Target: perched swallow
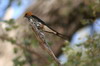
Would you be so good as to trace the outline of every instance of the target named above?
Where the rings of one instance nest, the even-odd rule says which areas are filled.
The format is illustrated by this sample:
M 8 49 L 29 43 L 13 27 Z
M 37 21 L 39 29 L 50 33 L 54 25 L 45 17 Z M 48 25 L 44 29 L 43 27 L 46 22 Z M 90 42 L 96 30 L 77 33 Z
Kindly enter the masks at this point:
M 31 13 L 33 12 L 26 12 L 24 16 L 25 17 L 30 21 L 32 20 L 35 20 L 36 23 L 37 21 L 36 25 L 38 29 L 43 31 L 46 32 L 51 33 L 65 39 L 64 36 L 65 38 L 65 36 L 59 33 L 50 27 L 43 21 L 36 16 Z M 33 21 L 33 22 L 34 22 L 35 21 Z

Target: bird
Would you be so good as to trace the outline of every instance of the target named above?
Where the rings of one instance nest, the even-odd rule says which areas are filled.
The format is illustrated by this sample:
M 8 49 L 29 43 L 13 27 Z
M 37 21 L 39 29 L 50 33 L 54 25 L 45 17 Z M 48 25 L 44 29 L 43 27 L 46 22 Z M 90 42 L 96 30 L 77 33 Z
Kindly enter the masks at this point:
M 60 37 L 64 39 L 67 39 L 65 35 L 61 34 L 55 30 L 53 29 L 49 26 L 42 20 L 36 16 L 32 14 L 34 13 L 30 12 L 26 12 L 24 16 L 25 17 L 30 21 L 33 20 L 35 20 L 36 24 L 36 25 L 38 29 L 48 33 L 51 33 Z

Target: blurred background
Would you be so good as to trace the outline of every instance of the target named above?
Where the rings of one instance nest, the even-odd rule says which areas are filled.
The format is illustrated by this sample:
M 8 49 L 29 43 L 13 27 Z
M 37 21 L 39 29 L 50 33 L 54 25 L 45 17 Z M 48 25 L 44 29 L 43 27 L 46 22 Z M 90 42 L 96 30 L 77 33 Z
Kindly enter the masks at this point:
M 64 66 L 100 66 L 100 34 L 100 0 L 0 0 L 0 66 L 57 66 L 57 65 L 54 60 L 50 57 L 46 51 L 45 51 L 40 47 L 38 42 L 31 28 L 28 24 L 27 21 L 29 21 L 25 18 L 24 17 L 25 12 L 30 11 L 35 15 L 42 19 L 42 20 L 52 28 L 58 32 L 65 35 L 68 39 L 66 40 L 62 39 L 57 36 L 47 33 L 45 33 L 46 37 L 46 40 L 54 53 L 56 56 Z

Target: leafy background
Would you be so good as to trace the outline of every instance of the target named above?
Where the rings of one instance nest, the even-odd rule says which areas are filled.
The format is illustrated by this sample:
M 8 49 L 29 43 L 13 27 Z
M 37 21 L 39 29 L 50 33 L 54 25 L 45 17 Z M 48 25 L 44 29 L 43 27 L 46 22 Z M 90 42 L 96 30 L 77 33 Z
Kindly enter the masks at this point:
M 99 20 L 100 14 L 100 0 L 6 0 L 0 0 L 0 44 L 0 66 L 57 66 L 55 62 L 45 51 L 41 49 L 37 40 L 34 35 L 34 33 L 31 29 L 27 22 L 27 21 L 28 20 L 23 17 L 25 12 L 28 11 L 32 11 L 34 15 L 38 16 L 40 18 L 46 22 L 50 27 L 61 33 L 65 35 L 69 38 L 66 40 L 64 40 L 56 36 L 51 34 L 45 33 L 46 37 L 46 39 L 48 42 L 51 48 L 57 57 L 61 62 L 64 66 L 87 66 L 89 65 L 94 66 L 98 66 L 100 65 L 99 46 L 100 48 L 99 43 L 100 36 L 99 35 L 100 30 L 99 32 L 100 25 L 99 27 L 100 18 Z

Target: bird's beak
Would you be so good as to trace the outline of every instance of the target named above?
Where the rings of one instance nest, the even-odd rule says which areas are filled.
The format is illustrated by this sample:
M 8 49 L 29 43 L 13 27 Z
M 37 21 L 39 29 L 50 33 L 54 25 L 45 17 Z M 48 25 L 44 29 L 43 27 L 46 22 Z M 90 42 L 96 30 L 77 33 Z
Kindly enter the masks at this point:
M 23 16 L 26 17 L 26 15 Z

